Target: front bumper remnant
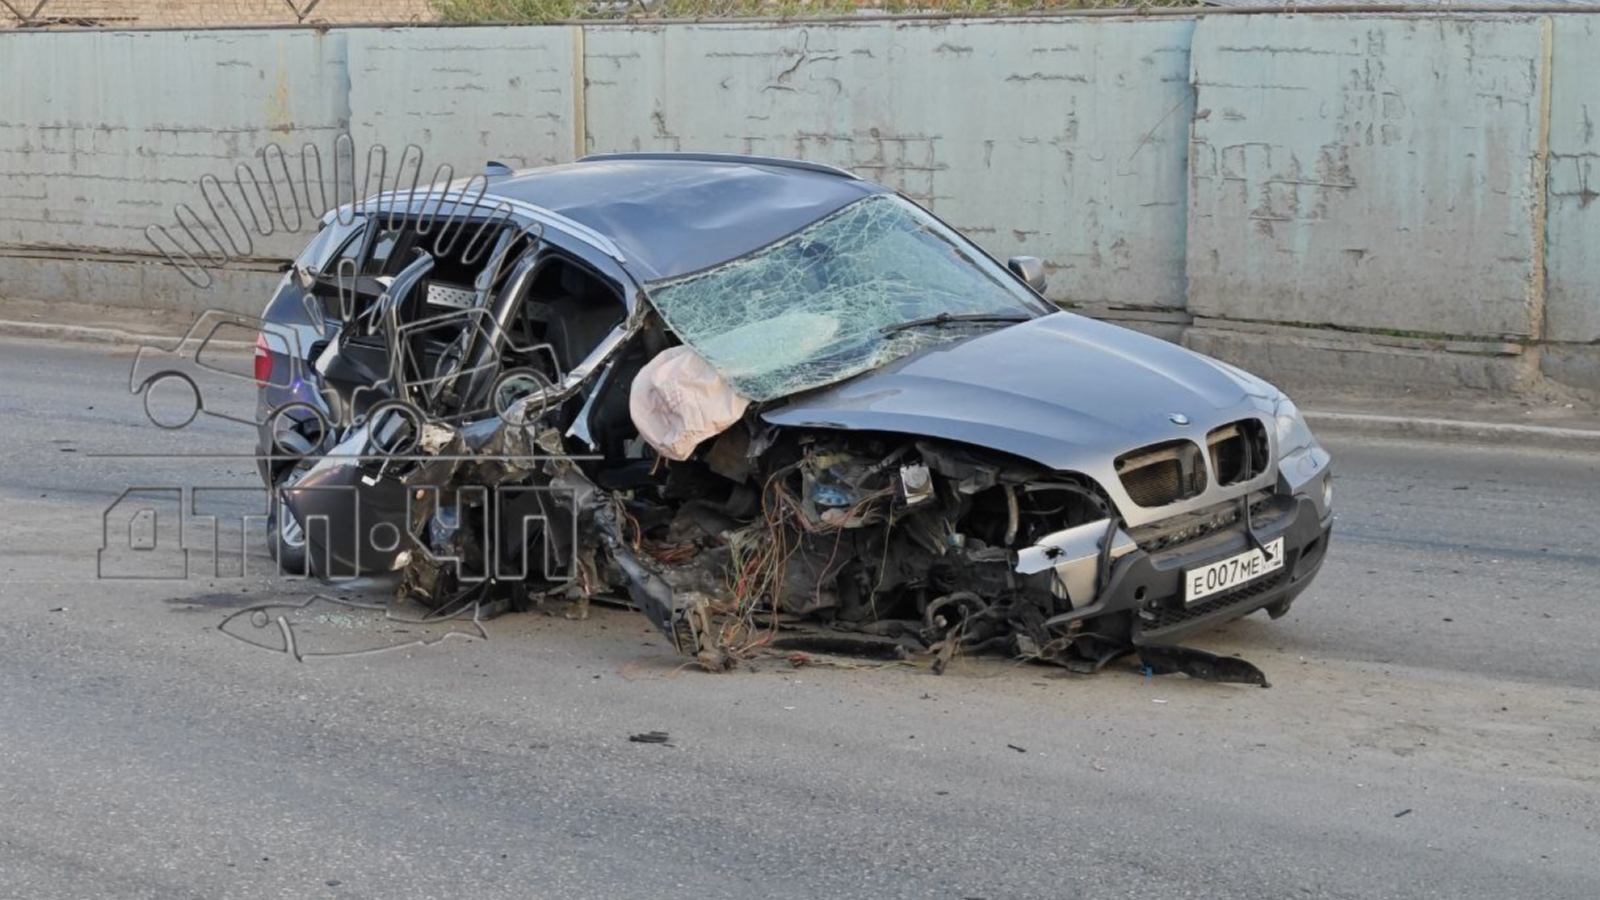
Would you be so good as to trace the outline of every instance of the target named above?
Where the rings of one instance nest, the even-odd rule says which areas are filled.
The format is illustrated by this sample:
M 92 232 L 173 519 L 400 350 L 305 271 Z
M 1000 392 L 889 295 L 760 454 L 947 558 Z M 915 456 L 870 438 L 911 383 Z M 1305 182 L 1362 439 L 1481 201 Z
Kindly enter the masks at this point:
M 1104 619 L 1121 615 L 1120 637 L 1135 645 L 1169 645 L 1195 632 L 1267 607 L 1276 618 L 1309 584 L 1323 562 L 1331 535 L 1332 517 L 1322 520 L 1315 502 L 1308 498 L 1275 497 L 1250 523 L 1253 539 L 1243 520 L 1193 541 L 1152 553 L 1141 549 L 1125 550 L 1119 534 L 1115 557 L 1090 602 L 1045 622 L 1050 631 L 1067 634 L 1084 631 L 1087 620 L 1097 620 L 1095 631 L 1105 635 Z M 1232 556 L 1283 537 L 1286 557 L 1283 567 L 1225 592 L 1193 603 L 1184 603 L 1184 572 Z M 1063 584 L 1081 585 L 1094 576 L 1093 560 L 1080 552 L 1061 562 L 1058 573 Z

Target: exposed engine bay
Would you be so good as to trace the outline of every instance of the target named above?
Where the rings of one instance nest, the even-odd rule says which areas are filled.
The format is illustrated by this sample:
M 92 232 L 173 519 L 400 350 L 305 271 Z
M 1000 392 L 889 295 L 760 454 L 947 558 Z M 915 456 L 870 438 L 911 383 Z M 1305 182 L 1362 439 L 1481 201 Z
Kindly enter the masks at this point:
M 591 599 L 626 596 L 686 655 L 707 669 L 722 670 L 759 651 L 818 652 L 883 659 L 925 659 L 938 672 L 957 654 L 989 654 L 1054 663 L 1086 673 L 1135 648 L 1137 609 L 1094 614 L 1118 560 L 1137 548 L 1104 495 L 1090 483 L 975 448 L 890 434 L 806 433 L 764 426 L 752 415 L 701 446 L 689 459 L 616 469 L 601 460 L 568 457 L 559 431 L 548 423 L 481 422 L 456 431 L 429 424 L 423 442 L 441 458 L 404 474 L 408 530 L 425 546 L 404 555 L 402 593 L 446 614 L 471 602 L 493 610 L 524 609 L 546 600 L 566 600 L 580 616 Z M 1219 660 L 1232 666 L 1232 680 L 1266 684 L 1258 671 L 1240 660 Z M 1183 671 L 1201 651 L 1166 649 L 1185 658 L 1154 671 Z M 1145 530 L 1155 543 L 1173 537 L 1170 528 Z

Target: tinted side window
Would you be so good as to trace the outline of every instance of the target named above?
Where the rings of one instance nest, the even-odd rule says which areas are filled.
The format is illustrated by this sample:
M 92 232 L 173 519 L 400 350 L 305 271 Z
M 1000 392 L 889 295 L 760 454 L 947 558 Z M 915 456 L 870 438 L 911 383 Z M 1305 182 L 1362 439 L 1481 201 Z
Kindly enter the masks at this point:
M 398 274 L 409 261 L 406 249 L 412 242 L 413 235 L 408 224 L 396 223 L 399 227 L 394 229 L 386 228 L 380 223 L 378 232 L 373 240 L 370 254 L 361 270 L 361 274 L 375 276 Z
M 341 223 L 337 219 L 321 229 L 297 258 L 296 264 L 314 273 L 336 271 L 338 259 L 353 258 L 361 251 L 361 239 L 366 229 L 366 219 L 357 216 L 352 222 Z

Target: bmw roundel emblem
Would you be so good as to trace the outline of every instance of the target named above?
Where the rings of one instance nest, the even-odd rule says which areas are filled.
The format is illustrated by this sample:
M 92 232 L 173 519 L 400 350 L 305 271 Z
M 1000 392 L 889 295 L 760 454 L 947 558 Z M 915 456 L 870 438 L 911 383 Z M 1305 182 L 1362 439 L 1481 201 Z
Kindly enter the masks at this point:
M 1186 426 L 1190 424 L 1190 419 L 1185 414 L 1177 412 L 1167 414 L 1169 421 L 1178 426 Z

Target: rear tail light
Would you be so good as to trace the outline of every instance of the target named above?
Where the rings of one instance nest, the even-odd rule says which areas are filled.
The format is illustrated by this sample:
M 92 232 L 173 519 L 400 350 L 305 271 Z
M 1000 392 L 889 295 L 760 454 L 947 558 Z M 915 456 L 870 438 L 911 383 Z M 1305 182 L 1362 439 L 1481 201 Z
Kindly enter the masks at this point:
M 270 382 L 272 371 L 272 361 L 267 341 L 264 334 L 258 334 L 255 344 L 254 353 L 254 376 L 259 385 L 264 387 Z

